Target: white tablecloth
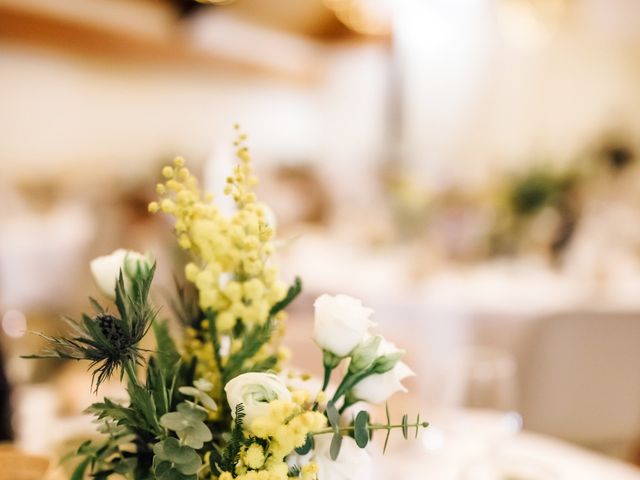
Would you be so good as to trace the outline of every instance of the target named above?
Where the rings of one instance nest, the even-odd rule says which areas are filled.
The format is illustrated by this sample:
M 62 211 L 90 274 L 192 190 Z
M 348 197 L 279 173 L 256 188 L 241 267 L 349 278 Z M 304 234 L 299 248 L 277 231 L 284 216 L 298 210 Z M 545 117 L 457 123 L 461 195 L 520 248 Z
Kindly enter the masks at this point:
M 386 456 L 377 458 L 383 467 L 377 480 L 395 479 L 410 480 L 434 479 L 443 480 L 640 480 L 640 469 L 622 462 L 552 438 L 519 430 L 518 417 L 514 414 L 503 414 L 481 411 L 457 411 L 433 417 L 432 425 L 423 433 L 418 441 L 406 442 L 400 435 L 392 439 L 393 444 Z

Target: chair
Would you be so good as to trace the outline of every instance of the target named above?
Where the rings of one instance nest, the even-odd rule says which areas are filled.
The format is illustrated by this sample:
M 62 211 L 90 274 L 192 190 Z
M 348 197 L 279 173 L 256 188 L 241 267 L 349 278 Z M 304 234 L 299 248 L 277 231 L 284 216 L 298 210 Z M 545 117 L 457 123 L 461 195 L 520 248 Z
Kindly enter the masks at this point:
M 640 433 L 640 314 L 591 312 L 587 313 L 574 312 L 543 317 L 533 331 L 521 368 L 519 399 L 525 428 L 547 434 L 613 454 L 628 454 L 630 446 Z

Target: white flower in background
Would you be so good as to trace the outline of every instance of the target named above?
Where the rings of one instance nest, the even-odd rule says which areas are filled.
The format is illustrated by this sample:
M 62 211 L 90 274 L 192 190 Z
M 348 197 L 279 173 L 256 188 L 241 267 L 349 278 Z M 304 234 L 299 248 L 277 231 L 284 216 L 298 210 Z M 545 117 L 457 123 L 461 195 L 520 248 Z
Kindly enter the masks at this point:
M 115 298 L 115 289 L 120 270 L 123 271 L 125 286 L 125 290 L 129 287 L 131 280 L 138 269 L 150 269 L 153 263 L 150 257 L 137 252 L 123 249 L 118 249 L 111 254 L 95 258 L 90 263 L 91 272 L 96 283 L 102 293 L 111 298 Z
M 314 335 L 317 343 L 323 349 L 332 353 L 338 357 L 346 357 L 362 342 L 369 328 L 375 324 L 370 320 L 373 310 L 363 306 L 360 300 L 346 295 L 331 296 L 324 294 L 314 301 L 315 313 Z
M 384 368 L 385 359 L 389 359 L 393 367 L 382 373 L 374 373 L 366 377 L 355 385 L 352 392 L 356 399 L 373 404 L 379 404 L 384 402 L 395 393 L 400 392 L 406 392 L 407 390 L 401 382 L 405 379 L 416 374 L 403 362 L 398 360 L 398 356 L 404 352 L 398 349 L 394 344 L 386 340 L 382 339 L 377 352 L 380 357 L 376 362 Z
M 274 230 L 275 233 L 277 227 L 277 218 L 274 212 L 267 204 L 263 203 L 259 203 L 260 208 L 263 210 L 266 224 Z
M 236 405 L 243 404 L 245 414 L 244 423 L 248 428 L 255 418 L 265 416 L 268 412 L 268 403 L 277 399 L 291 401 L 291 394 L 282 380 L 274 374 L 252 372 L 240 375 L 229 381 L 225 386 L 225 390 L 232 415 L 235 417 Z
M 315 443 L 312 460 L 318 465 L 318 480 L 363 480 L 373 478 L 372 459 L 365 449 L 362 449 L 357 446 L 354 439 L 350 437 L 343 437 L 340 452 L 335 461 L 330 458 L 330 446 L 332 435 L 318 435 L 314 437 Z

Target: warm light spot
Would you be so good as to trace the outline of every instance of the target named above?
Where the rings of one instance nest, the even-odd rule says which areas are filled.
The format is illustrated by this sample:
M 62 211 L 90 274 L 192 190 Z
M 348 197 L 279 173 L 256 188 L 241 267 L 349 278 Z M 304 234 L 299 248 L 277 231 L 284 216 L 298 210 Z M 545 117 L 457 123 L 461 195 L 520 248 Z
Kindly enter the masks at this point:
M 421 433 L 421 438 L 424 448 L 429 452 L 435 452 L 443 448 L 445 441 L 443 432 L 439 429 L 430 425 L 428 428 Z
M 23 336 L 26 332 L 27 327 L 27 323 L 25 315 L 21 312 L 17 310 L 8 310 L 4 315 L 2 319 L 2 328 L 5 334 L 10 337 L 14 338 L 18 338 Z

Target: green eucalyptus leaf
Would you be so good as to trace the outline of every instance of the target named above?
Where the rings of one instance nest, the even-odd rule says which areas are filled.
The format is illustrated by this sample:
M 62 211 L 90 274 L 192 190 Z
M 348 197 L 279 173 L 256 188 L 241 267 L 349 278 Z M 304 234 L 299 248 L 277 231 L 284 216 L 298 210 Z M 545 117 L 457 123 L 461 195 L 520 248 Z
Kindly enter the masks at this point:
M 164 451 L 166 459 L 174 463 L 179 464 L 190 462 L 194 455 L 198 456 L 193 449 L 187 446 L 181 445 L 176 438 L 170 437 L 163 441 Z
M 202 461 L 198 454 L 192 449 L 193 456 L 190 461 L 178 464 L 174 467 L 178 470 L 183 474 L 188 475 L 192 475 L 197 473 L 200 469 L 202 465 Z
M 158 478 L 162 478 L 166 473 L 172 469 L 172 467 L 171 462 L 165 460 L 163 461 L 158 461 L 157 457 L 155 458 L 154 459 L 154 472 L 156 477 Z M 155 447 L 154 445 L 154 449 L 155 451 Z
M 202 464 L 201 458 L 192 447 L 185 445 L 181 445 L 177 439 L 173 437 L 169 437 L 161 442 L 157 443 L 153 448 L 155 455 L 155 459 L 160 461 L 157 465 L 155 470 L 157 475 L 159 470 L 163 471 L 167 469 L 166 465 L 162 466 L 162 462 L 168 462 L 174 466 L 181 474 L 188 475 L 195 474 L 200 468 Z
M 369 433 L 368 424 L 369 426 L 369 416 L 368 412 L 364 411 L 360 411 L 356 416 L 354 424 L 354 436 L 356 444 L 361 448 L 365 448 L 368 443 L 370 438 Z
M 173 431 L 177 431 L 182 430 L 186 428 L 190 425 L 190 420 L 184 416 L 181 412 L 171 412 L 164 415 L 160 418 L 160 425 L 163 427 Z
M 206 393 L 202 391 L 197 388 L 188 386 L 184 386 L 179 388 L 180 393 L 184 395 L 191 396 L 196 400 L 200 402 L 204 407 L 210 410 L 217 410 L 217 406 L 214 400 Z
M 314 440 L 312 435 L 311 434 L 307 434 L 305 442 L 302 446 L 296 448 L 295 450 L 297 454 L 301 455 L 305 455 L 311 451 L 314 447 Z
M 177 432 L 182 441 L 187 445 L 198 450 L 203 447 L 204 443 L 212 440 L 212 433 L 205 423 L 201 422 L 196 422 L 187 429 L 182 431 Z
M 338 434 L 337 432 L 333 434 L 333 435 L 330 446 L 330 457 L 333 461 L 337 460 L 337 459 L 339 455 L 342 443 L 342 437 L 339 432 Z
M 339 428 L 340 420 L 340 415 L 338 410 L 333 402 L 329 402 L 327 405 L 326 410 L 327 417 L 331 426 L 336 433 Z
M 188 419 L 194 421 L 204 421 L 208 415 L 206 411 L 202 408 L 190 402 L 182 402 L 177 407 L 178 412 Z
M 402 433 L 405 439 L 408 439 L 408 415 L 406 414 L 404 414 L 402 420 Z
M 114 469 L 114 473 L 124 474 L 129 472 L 133 472 L 137 465 L 137 460 L 134 456 L 129 458 L 126 458 L 122 460 L 116 465 Z

